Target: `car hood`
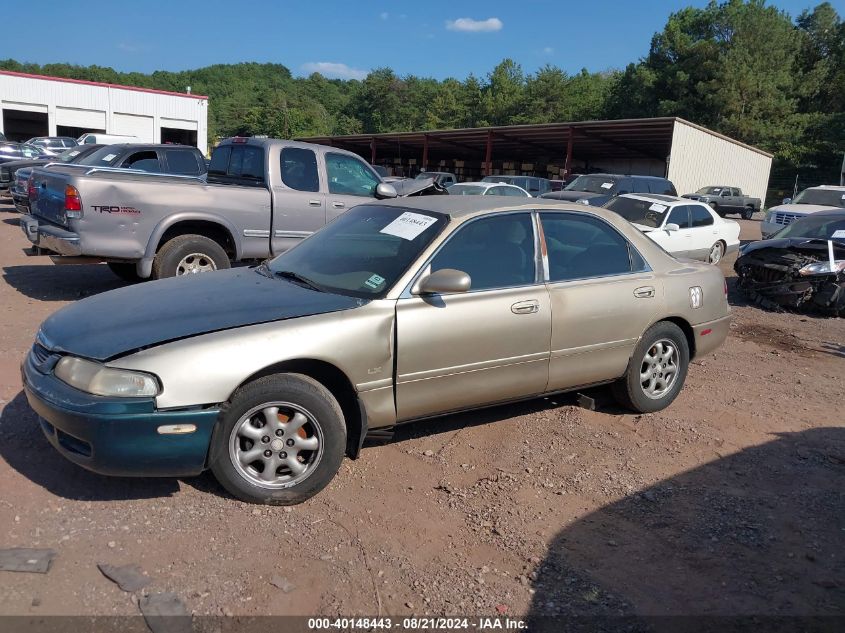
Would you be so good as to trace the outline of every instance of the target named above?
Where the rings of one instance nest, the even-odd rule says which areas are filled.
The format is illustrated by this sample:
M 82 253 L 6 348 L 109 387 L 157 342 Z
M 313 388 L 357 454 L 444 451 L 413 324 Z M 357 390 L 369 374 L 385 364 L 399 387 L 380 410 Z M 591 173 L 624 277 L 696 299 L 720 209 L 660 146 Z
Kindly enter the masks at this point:
M 8 161 L 2 164 L 5 168 L 18 169 L 25 167 L 43 166 L 51 161 L 45 158 L 46 159 L 36 159 L 14 160 Z
M 170 341 L 232 328 L 357 308 L 366 304 L 368 300 L 312 290 L 283 279 L 267 277 L 254 268 L 239 268 L 230 270 L 186 276 L 139 284 L 104 293 L 78 301 L 56 312 L 43 323 L 39 335 L 39 342 L 50 349 L 98 360 L 105 360 Z
M 399 181 L 391 182 L 399 197 L 409 197 L 429 195 L 441 195 L 448 194 L 448 190 L 432 178 L 424 179 L 410 179 Z
M 838 210 L 842 207 L 808 204 L 785 204 L 769 208 L 768 211 L 771 212 L 809 213 L 813 213 L 821 211 Z
M 658 230 L 659 227 L 653 227 L 647 226 L 633 222 L 632 221 L 632 225 L 642 232 L 647 233 L 652 232 Z
M 812 253 L 827 253 L 827 240 L 815 239 L 809 239 L 805 237 L 796 237 L 792 238 L 777 238 L 757 241 L 746 244 L 740 250 L 740 257 L 762 249 L 773 249 L 794 250 Z M 834 249 L 836 252 L 845 253 L 845 243 L 839 242 L 834 242 Z

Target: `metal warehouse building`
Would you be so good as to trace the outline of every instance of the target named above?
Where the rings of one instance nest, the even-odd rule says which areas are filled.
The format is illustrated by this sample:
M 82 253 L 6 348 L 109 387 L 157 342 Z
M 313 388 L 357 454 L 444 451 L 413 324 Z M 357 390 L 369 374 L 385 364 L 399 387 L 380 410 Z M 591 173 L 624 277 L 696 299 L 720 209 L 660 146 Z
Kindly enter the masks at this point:
M 689 193 L 707 185 L 740 186 L 746 194 L 765 199 L 772 159 L 770 154 L 677 117 L 660 118 L 577 122 L 382 134 L 315 137 L 302 140 L 326 144 L 354 151 L 371 162 L 390 168 L 395 175 L 414 175 L 422 170 L 454 171 L 461 180 L 476 180 L 486 175 L 511 174 L 561 178 L 567 174 L 604 172 L 628 174 L 667 176 L 675 185 L 680 194 Z
M 68 136 L 76 138 L 87 132 L 97 132 L 133 136 L 140 142 L 181 143 L 197 146 L 204 154 L 207 150 L 207 126 L 208 98 L 204 96 L 13 72 L 0 71 L 0 130 L 10 140 L 24 140 L 36 136 Z

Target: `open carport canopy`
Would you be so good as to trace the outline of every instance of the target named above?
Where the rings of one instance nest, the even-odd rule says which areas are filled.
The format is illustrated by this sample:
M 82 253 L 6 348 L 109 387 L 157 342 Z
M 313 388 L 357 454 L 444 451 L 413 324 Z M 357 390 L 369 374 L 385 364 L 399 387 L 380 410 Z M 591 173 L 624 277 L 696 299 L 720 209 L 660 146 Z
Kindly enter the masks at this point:
M 665 161 L 670 153 L 676 116 L 661 118 L 574 122 L 393 133 L 311 137 L 300 140 L 334 146 L 353 151 L 374 162 L 378 159 L 415 156 L 427 163 L 430 158 L 447 156 L 455 159 L 491 161 L 496 160 L 533 161 L 539 158 L 570 163 L 573 157 L 584 160 L 599 159 L 638 159 L 647 158 Z

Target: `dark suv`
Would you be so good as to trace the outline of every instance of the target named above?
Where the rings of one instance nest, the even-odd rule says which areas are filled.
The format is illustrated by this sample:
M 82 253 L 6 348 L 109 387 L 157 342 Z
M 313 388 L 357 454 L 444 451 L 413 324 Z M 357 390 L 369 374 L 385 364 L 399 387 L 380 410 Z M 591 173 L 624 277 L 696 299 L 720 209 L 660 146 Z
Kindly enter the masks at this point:
M 648 176 L 608 174 L 600 174 L 581 175 L 566 186 L 563 190 L 550 192 L 540 196 L 546 198 L 577 202 L 593 206 L 601 206 L 610 199 L 621 194 L 634 193 L 655 194 L 677 196 L 677 192 L 673 184 L 667 178 Z
M 113 167 L 134 169 L 147 172 L 197 176 L 206 175 L 207 167 L 204 156 L 196 147 L 172 144 L 117 144 L 104 146 L 84 159 L 79 163 L 93 167 Z

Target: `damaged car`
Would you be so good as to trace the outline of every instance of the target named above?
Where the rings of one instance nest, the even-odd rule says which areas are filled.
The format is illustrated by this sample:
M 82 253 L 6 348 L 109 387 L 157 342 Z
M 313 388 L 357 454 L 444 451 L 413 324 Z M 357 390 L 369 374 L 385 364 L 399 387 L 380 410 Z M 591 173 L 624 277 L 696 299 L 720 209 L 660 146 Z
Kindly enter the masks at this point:
M 845 313 L 845 210 L 816 213 L 797 220 L 766 240 L 753 242 L 742 247 L 735 265 L 740 287 L 750 299 L 762 307 L 775 310 L 789 309 L 823 313 L 841 316 Z

